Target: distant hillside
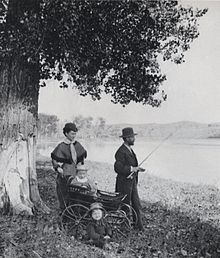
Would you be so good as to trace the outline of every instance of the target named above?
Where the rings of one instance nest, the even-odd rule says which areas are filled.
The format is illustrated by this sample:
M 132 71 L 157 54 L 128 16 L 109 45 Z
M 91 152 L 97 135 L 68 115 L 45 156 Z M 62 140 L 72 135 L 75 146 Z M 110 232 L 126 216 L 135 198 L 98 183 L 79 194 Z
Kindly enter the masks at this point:
M 191 139 L 208 138 L 220 138 L 220 123 L 216 123 L 208 124 L 193 122 L 184 121 L 180 122 L 165 124 L 159 124 L 155 123 L 147 124 L 116 124 L 108 125 L 107 131 L 111 136 L 115 136 L 120 134 L 122 128 L 127 127 L 133 127 L 134 131 L 138 133 L 139 137 L 156 138 L 163 138 L 172 133 L 173 133 L 172 138 L 187 138 Z
M 103 130 L 94 131 L 94 128 L 81 128 L 79 131 L 78 136 L 77 134 L 78 139 L 95 139 L 93 140 L 104 139 L 117 140 L 121 133 L 122 128 L 127 127 L 133 127 L 135 132 L 138 134 L 138 138 L 142 137 L 152 139 L 152 140 L 163 139 L 168 135 L 172 134 L 172 139 L 199 139 L 216 138 L 220 139 L 220 123 L 215 123 L 209 124 L 193 122 L 183 121 L 179 122 L 164 124 L 151 123 L 149 124 L 105 124 L 102 129 Z M 54 141 L 56 142 L 63 139 L 62 130 L 58 130 L 60 134 L 48 136 L 46 137 L 42 136 L 38 137 L 43 141 Z

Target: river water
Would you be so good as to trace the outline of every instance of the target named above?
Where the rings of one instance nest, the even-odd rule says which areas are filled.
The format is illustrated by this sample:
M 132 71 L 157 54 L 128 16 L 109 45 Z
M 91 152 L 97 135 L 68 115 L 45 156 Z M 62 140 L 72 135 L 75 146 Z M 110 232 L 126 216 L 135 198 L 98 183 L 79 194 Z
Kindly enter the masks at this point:
M 133 148 L 140 162 L 156 148 L 160 145 L 161 146 L 141 165 L 146 169 L 147 173 L 164 178 L 184 182 L 189 182 L 197 184 L 211 184 L 220 187 L 220 139 L 200 139 L 198 140 L 183 140 L 167 141 L 159 145 L 162 142 L 149 140 L 136 141 Z M 109 142 L 100 142 L 88 141 L 82 142 L 88 152 L 88 159 L 93 161 L 106 162 L 114 165 L 114 154 L 122 142 L 121 141 Z M 50 156 L 50 153 L 55 145 L 53 146 L 42 145 L 39 149 L 39 153 L 46 156 Z

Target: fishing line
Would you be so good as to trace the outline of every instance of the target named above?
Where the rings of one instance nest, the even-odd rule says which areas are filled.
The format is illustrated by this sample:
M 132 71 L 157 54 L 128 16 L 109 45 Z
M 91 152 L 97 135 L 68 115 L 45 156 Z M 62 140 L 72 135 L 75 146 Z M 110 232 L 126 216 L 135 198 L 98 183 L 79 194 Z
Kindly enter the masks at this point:
M 176 127 L 178 128 L 173 132 L 171 133 L 167 136 L 153 149 L 142 161 L 143 162 L 140 162 L 138 166 L 141 166 L 154 152 L 168 139 L 180 128 Z M 133 174 L 137 172 L 132 172 L 127 178 L 127 179 L 132 178 Z

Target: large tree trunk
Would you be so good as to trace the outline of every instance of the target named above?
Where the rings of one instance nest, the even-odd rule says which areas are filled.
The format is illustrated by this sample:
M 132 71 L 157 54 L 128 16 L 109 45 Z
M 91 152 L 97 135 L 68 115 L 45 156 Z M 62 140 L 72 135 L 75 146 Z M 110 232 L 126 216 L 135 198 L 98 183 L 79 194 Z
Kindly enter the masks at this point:
M 0 179 L 0 208 L 9 209 L 15 213 L 24 212 L 31 215 L 34 207 L 48 212 L 48 208 L 43 203 L 39 195 L 35 164 L 36 158 L 37 115 L 38 109 L 39 79 L 39 69 L 37 65 L 31 65 L 22 62 L 17 57 L 12 60 L 7 62 L 0 70 L 0 83 L 1 87 L 0 96 Z
M 9 52 L 1 61 L 0 72 L 0 166 L 0 208 L 17 213 L 24 212 L 28 214 L 33 214 L 34 208 L 49 211 L 42 201 L 39 195 L 35 164 L 36 158 L 37 115 L 38 111 L 39 77 L 39 58 L 35 54 L 35 61 L 30 63 L 28 60 L 28 53 L 25 45 L 20 49 L 22 45 L 28 43 L 21 42 L 18 35 L 28 28 L 29 24 L 29 18 L 34 18 L 37 23 L 39 16 L 38 10 L 39 5 L 39 1 L 33 0 L 9 0 L 8 5 L 8 9 L 6 19 L 6 31 L 5 35 L 11 35 L 14 39 L 8 38 L 10 45 L 4 50 Z M 28 20 L 24 19 L 24 13 L 28 14 Z M 27 22 L 26 27 L 22 27 L 23 21 Z M 27 38 L 33 36 L 30 34 Z

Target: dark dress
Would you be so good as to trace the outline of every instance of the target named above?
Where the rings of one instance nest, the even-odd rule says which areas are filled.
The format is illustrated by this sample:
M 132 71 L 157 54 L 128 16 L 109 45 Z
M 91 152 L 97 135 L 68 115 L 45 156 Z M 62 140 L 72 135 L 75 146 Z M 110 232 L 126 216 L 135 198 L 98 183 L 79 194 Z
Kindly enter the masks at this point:
M 71 176 L 75 177 L 76 173 L 76 165 L 79 163 L 84 163 L 84 160 L 87 156 L 87 152 L 79 142 L 75 141 L 74 146 L 76 151 L 77 159 L 76 163 L 74 163 L 71 155 L 70 144 L 64 143 L 66 142 L 61 142 L 53 151 L 51 154 L 51 158 L 57 162 L 63 163 L 62 164 L 63 172 L 63 176 L 62 176 L 58 173 L 56 182 L 56 186 L 57 194 L 60 206 L 60 209 L 63 210 L 67 204 L 68 196 L 67 186 L 67 182 L 70 176 Z M 58 168 L 54 167 L 56 171 L 56 169 Z

